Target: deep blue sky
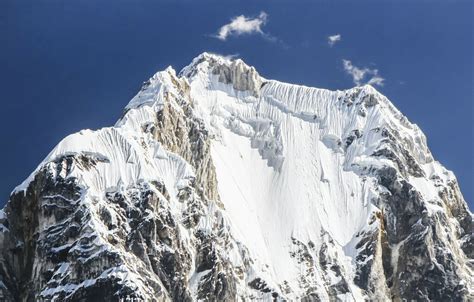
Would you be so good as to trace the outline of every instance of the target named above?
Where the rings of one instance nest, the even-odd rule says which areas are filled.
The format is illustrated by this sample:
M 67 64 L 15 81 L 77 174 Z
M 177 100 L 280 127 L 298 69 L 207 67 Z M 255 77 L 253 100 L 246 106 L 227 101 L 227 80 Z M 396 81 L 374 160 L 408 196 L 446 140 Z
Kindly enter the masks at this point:
M 36 1 L 1 0 L 0 5 L 0 139 L 1 143 L 0 204 L 6 201 L 11 190 L 24 179 L 63 137 L 84 128 L 95 129 L 113 124 L 120 115 L 123 108 L 145 80 L 155 72 L 172 64 L 178 71 L 202 51 L 209 51 L 224 54 L 238 54 L 267 78 L 331 89 L 345 89 L 353 86 L 352 79 L 343 71 L 341 59 L 350 59 L 355 66 L 377 68 L 386 81 L 384 87 L 378 88 L 413 122 L 417 123 L 428 137 L 428 143 L 436 159 L 457 175 L 465 199 L 473 206 L 473 1 L 413 2 L 362 1 L 331 3 L 325 1 L 294 4 L 257 1 L 246 5 L 236 2 L 201 2 L 197 5 L 187 2 L 176 3 L 153 1 Z M 224 42 L 210 36 L 233 17 L 241 14 L 255 16 L 263 10 L 270 17 L 263 29 L 280 41 L 274 43 L 257 35 L 231 38 Z M 326 37 L 336 33 L 342 34 L 342 41 L 331 48 L 327 45 Z

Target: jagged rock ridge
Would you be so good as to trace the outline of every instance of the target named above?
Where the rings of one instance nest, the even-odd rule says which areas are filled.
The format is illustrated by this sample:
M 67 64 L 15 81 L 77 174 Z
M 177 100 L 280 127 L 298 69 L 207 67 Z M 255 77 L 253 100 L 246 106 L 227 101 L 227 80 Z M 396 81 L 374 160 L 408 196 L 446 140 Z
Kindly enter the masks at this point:
M 0 298 L 9 301 L 118 301 L 126 299 L 149 301 L 183 301 L 294 300 L 311 301 L 408 300 L 467 301 L 473 298 L 472 268 L 473 254 L 472 218 L 453 175 L 432 158 L 422 132 L 412 124 L 382 95 L 369 85 L 342 91 L 332 91 L 288 84 L 262 78 L 255 69 L 240 61 L 204 53 L 178 74 L 171 68 L 154 75 L 131 101 L 115 126 L 94 131 L 86 130 L 70 135 L 60 142 L 24 183 L 15 189 L 0 216 Z

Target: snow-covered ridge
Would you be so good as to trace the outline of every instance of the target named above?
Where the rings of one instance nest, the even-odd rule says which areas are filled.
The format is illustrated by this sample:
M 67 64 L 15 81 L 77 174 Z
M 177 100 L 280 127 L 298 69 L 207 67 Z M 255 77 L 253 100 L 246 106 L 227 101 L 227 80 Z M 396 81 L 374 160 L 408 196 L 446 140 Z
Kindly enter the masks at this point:
M 432 158 L 421 130 L 405 118 L 387 98 L 368 85 L 341 91 L 333 91 L 267 80 L 241 60 L 203 53 L 177 74 L 171 66 L 151 77 L 126 107 L 123 115 L 114 126 L 93 131 L 85 130 L 67 137 L 58 144 L 27 180 L 14 190 L 10 201 L 1 217 L 0 241 L 4 247 L 17 246 L 19 253 L 48 255 L 47 260 L 35 255 L 35 270 L 25 266 L 22 271 L 52 272 L 52 278 L 30 275 L 33 292 L 45 299 L 75 299 L 79 297 L 92 297 L 96 288 L 112 287 L 100 295 L 106 298 L 131 296 L 141 299 L 176 300 L 345 300 L 385 300 L 395 297 L 414 299 L 424 296 L 434 300 L 449 297 L 468 297 L 472 282 L 467 276 L 471 275 L 472 218 L 453 175 Z M 8 295 L 19 298 L 14 283 L 0 271 Z M 14 228 L 29 230 L 21 233 L 10 232 L 8 225 L 31 219 L 38 223 Z M 32 251 L 23 243 L 33 240 L 23 234 L 38 233 L 38 247 Z M 79 273 L 82 262 L 92 262 L 85 279 Z M 0 261 L 10 275 L 19 274 Z

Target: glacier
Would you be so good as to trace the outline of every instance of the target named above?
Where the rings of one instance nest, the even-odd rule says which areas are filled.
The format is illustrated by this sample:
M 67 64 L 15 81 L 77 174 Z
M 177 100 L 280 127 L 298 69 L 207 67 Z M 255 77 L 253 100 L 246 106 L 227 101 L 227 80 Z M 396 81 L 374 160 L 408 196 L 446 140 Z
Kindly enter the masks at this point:
M 152 76 L 129 103 L 115 125 L 97 130 L 84 130 L 64 138 L 23 183 L 14 189 L 0 217 L 0 297 L 12 301 L 77 301 L 102 299 L 113 301 L 131 300 L 148 301 L 364 301 L 404 300 L 467 301 L 474 298 L 472 214 L 463 198 L 454 175 L 433 159 L 421 130 L 394 107 L 390 101 L 370 85 L 339 91 L 314 88 L 266 79 L 241 60 L 203 52 L 178 73 L 171 67 Z

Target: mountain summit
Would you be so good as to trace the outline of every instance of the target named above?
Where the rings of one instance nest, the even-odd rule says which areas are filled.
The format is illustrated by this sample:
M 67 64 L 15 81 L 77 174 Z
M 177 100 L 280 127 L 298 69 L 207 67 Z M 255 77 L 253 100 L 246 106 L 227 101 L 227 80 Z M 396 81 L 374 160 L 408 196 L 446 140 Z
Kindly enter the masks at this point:
M 8 203 L 0 214 L 0 299 L 8 301 L 315 301 L 409 300 L 465 301 L 474 299 L 473 280 L 473 219 L 453 174 L 432 158 L 422 131 L 398 111 L 388 99 L 368 85 L 343 91 L 334 91 L 289 84 L 263 78 L 255 69 L 241 61 L 203 52 L 178 74 L 170 67 L 149 79 L 126 107 L 122 116 L 113 127 L 81 131 L 63 139 L 28 178 L 12 192 Z

